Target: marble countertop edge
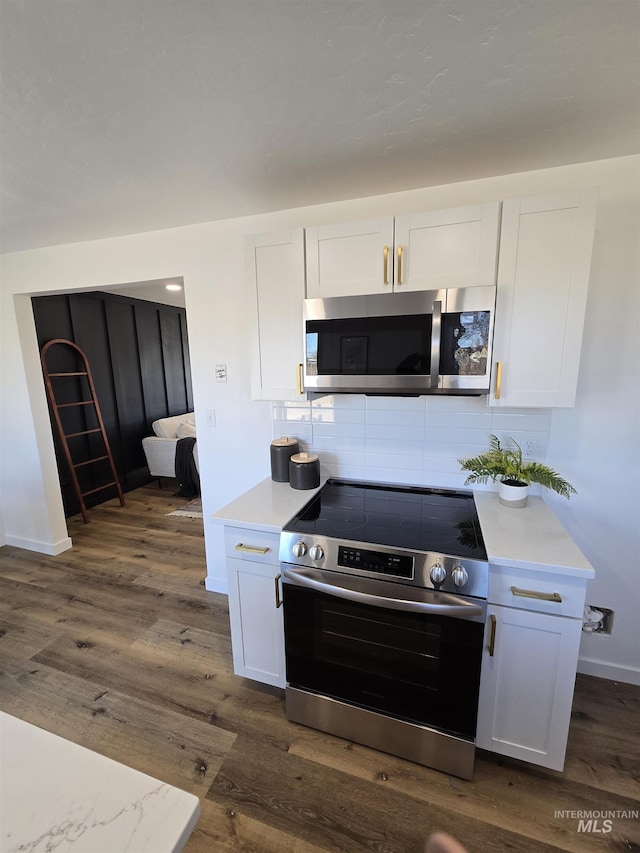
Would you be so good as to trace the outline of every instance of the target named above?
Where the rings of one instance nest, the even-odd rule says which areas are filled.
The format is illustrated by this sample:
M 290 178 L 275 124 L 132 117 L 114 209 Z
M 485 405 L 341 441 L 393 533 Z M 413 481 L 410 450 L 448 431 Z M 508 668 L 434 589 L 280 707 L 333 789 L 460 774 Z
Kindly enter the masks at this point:
M 4 853 L 88 853 L 179 853 L 196 824 L 200 813 L 200 805 L 198 797 L 8 714 L 0 711 L 0 850 Z

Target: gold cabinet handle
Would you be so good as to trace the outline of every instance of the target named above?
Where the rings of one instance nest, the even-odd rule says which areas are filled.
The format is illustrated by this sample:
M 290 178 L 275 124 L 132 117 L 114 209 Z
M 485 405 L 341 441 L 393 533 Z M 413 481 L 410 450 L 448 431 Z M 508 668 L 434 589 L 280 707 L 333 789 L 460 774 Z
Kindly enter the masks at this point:
M 297 387 L 298 395 L 303 395 L 302 374 L 303 364 L 299 363 L 297 367 Z
M 270 551 L 270 547 L 258 547 L 248 546 L 240 542 L 235 546 L 235 550 L 251 553 L 257 554 L 264 555 Z
M 280 572 L 275 578 L 275 594 L 276 608 L 280 608 L 282 605 L 282 600 L 280 596 L 279 583 L 281 576 Z
M 520 589 L 512 585 L 510 588 L 513 595 L 518 597 L 522 597 L 561 603 L 562 599 L 561 595 L 557 592 L 549 593 L 531 590 Z
M 397 271 L 396 284 L 401 286 L 402 282 L 402 276 L 403 272 L 402 267 L 403 253 L 403 249 L 402 245 L 398 245 L 397 250 Z
M 384 285 L 389 285 L 389 246 L 385 245 L 383 249 L 383 281 Z
M 494 396 L 496 400 L 500 399 L 501 394 L 502 372 L 502 362 L 497 361 L 496 364 L 496 373 L 495 392 Z
M 489 656 L 493 657 L 494 655 L 496 634 L 497 620 L 495 615 L 490 615 L 490 636 L 488 646 Z

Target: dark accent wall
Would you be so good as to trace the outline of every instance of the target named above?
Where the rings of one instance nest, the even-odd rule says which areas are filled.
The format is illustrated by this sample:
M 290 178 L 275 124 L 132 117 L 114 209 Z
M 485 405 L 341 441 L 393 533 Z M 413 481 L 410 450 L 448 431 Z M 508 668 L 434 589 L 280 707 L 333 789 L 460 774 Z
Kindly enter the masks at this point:
M 129 491 L 151 480 L 141 443 L 144 436 L 152 434 L 151 423 L 156 419 L 194 410 L 185 309 L 101 292 L 88 293 L 35 297 L 32 301 L 39 348 L 51 339 L 64 338 L 77 344 L 87 356 L 113 457 L 123 491 Z M 77 514 L 79 508 L 56 427 L 52 418 L 52 427 L 66 517 Z M 77 469 L 82 492 L 109 481 L 108 465 L 96 463 Z M 88 399 L 89 393 L 82 380 L 66 378 L 54 380 L 58 401 Z M 100 437 L 86 436 L 69 440 L 74 461 L 79 462 L 100 455 Z M 94 424 L 90 407 L 63 409 L 65 432 L 91 428 Z M 75 370 L 71 349 L 53 346 L 46 357 L 49 371 Z M 113 488 L 85 497 L 86 506 L 92 506 L 118 496 Z

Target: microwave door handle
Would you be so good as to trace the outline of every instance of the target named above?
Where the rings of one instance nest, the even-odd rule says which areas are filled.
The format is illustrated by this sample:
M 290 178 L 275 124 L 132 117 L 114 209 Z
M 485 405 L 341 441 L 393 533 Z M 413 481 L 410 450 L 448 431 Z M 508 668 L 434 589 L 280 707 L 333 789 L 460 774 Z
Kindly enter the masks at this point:
M 374 595 L 317 580 L 305 572 L 287 568 L 282 568 L 282 577 L 294 584 L 328 594 L 339 598 L 380 607 L 410 612 L 419 612 L 447 616 L 453 616 L 468 618 L 483 614 L 483 609 L 478 605 L 447 593 L 437 593 L 441 601 L 435 602 L 424 602 Z
M 439 387 L 440 367 L 441 341 L 442 307 L 442 303 L 440 299 L 433 302 L 432 323 L 430 373 L 430 387 L 435 388 Z

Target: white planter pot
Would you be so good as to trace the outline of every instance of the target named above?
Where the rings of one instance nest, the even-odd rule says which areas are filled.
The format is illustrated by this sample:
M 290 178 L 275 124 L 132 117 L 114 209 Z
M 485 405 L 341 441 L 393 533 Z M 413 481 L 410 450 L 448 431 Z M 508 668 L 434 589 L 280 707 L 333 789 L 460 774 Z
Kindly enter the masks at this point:
M 528 484 L 518 484 L 514 485 L 500 481 L 499 486 L 499 502 L 503 505 L 512 508 L 523 508 L 527 506 L 528 497 L 530 488 Z

